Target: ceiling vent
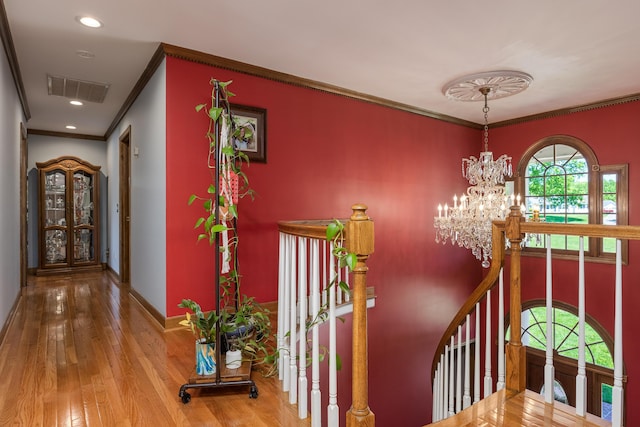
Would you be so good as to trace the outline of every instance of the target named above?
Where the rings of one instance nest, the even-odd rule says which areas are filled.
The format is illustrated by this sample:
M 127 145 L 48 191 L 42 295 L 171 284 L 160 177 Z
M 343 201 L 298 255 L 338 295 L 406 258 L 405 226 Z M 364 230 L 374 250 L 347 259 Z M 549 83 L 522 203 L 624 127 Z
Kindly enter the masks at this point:
M 72 99 L 98 103 L 103 103 L 110 85 L 105 83 L 100 83 L 85 81 L 64 77 L 47 75 L 48 95 L 61 96 Z

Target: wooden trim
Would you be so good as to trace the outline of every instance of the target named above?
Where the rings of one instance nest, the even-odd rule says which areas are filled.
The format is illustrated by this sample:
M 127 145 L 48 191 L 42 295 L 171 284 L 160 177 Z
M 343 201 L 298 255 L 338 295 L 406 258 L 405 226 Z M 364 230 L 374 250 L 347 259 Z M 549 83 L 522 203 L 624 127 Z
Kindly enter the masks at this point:
M 278 228 L 281 233 L 293 235 L 300 237 L 305 237 L 326 240 L 326 230 L 331 220 L 302 220 L 300 221 L 282 221 L 278 222 Z M 343 219 L 340 220 L 343 224 L 347 221 Z
M 522 117 L 514 119 L 498 122 L 491 124 L 491 128 L 499 127 L 503 127 L 533 121 L 541 120 L 576 113 L 588 111 L 600 108 L 610 107 L 627 103 L 640 101 L 640 93 L 632 94 L 631 95 L 608 99 L 586 104 L 554 110 Z
M 105 141 L 108 140 L 111 135 L 116 129 L 118 125 L 154 74 L 162 62 L 165 56 L 163 49 L 163 44 L 160 44 L 151 58 L 145 69 L 136 83 L 134 87 L 113 120 L 103 137 Z
M 105 137 L 85 134 L 77 134 L 65 132 L 52 131 L 35 129 L 28 129 L 28 135 L 41 135 L 45 136 L 65 138 L 76 139 L 91 140 L 104 142 L 106 141 Z
M 110 277 L 111 280 L 116 283 L 120 286 L 121 284 L 120 277 L 118 273 L 108 264 L 106 264 L 105 267 L 106 272 Z
M 378 105 L 464 126 L 482 130 L 482 125 L 461 119 L 405 104 L 383 98 L 370 95 L 337 86 L 308 79 L 229 59 L 173 45 L 162 43 L 160 47 L 164 52 L 168 56 L 238 72 L 282 83 L 316 90 Z
M 160 327 L 165 328 L 166 320 L 164 316 L 151 304 L 138 292 L 132 287 L 128 287 L 129 295 L 135 300 L 142 306 L 152 319 L 153 318 L 157 323 Z
M 28 153 L 27 134 L 25 125 L 21 121 L 20 126 L 20 160 L 19 171 L 20 215 L 20 288 L 27 286 L 28 243 L 27 234 L 27 195 L 28 157 Z
M 30 120 L 31 116 L 29 107 L 18 61 L 11 33 L 5 6 L 3 1 L 0 1 L 0 36 L 16 88 L 23 112 L 26 120 Z
M 8 315 L 4 324 L 0 330 L 0 346 L 2 345 L 6 336 L 8 330 L 12 323 L 16 313 L 21 300 L 21 293 L 18 294 L 10 310 L 9 311 Z

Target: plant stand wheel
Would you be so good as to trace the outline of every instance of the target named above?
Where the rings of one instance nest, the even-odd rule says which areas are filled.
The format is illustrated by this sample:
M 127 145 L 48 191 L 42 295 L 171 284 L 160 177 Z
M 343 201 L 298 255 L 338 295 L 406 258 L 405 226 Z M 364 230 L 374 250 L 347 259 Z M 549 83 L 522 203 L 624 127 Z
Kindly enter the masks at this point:
M 179 398 L 180 397 L 181 399 L 183 404 L 186 404 L 190 402 L 191 400 L 191 394 L 185 391 L 181 390 Z
M 259 394 L 258 389 L 256 385 L 252 385 L 250 390 L 249 397 L 249 398 L 254 399 L 256 399 L 257 398 Z

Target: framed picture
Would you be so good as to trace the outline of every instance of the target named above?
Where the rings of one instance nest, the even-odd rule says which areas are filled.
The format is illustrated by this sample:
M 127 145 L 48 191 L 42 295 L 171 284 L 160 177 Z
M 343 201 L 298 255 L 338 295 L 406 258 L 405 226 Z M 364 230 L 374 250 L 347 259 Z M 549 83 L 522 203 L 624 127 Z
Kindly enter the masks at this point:
M 235 147 L 245 153 L 251 162 L 257 162 L 266 163 L 266 109 L 256 107 L 231 104 L 231 109 L 236 125 L 240 130 L 240 136 L 234 140 Z

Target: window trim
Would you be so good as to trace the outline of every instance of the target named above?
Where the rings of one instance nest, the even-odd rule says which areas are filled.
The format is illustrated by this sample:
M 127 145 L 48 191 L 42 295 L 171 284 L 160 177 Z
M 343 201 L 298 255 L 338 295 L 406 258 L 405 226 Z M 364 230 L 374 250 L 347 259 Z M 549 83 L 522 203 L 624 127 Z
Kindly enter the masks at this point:
M 556 145 L 568 145 L 581 153 L 587 163 L 589 184 L 588 189 L 588 197 L 589 205 L 588 220 L 590 224 L 602 224 L 602 175 L 616 173 L 619 179 L 617 187 L 617 225 L 628 225 L 628 165 L 624 164 L 614 165 L 600 165 L 596 155 L 589 145 L 581 139 L 568 135 L 553 135 L 539 140 L 530 146 L 522 155 L 518 163 L 514 180 L 514 190 L 516 194 L 526 194 L 525 181 L 527 166 L 534 155 L 547 146 Z M 589 238 L 588 249 L 585 253 L 585 261 L 600 263 L 615 263 L 615 254 L 603 252 L 602 238 Z M 575 260 L 579 257 L 577 251 L 569 250 L 555 249 L 552 256 L 557 259 L 566 259 Z M 523 256 L 546 257 L 546 249 L 525 247 L 522 252 Z M 628 241 L 624 240 L 622 244 L 622 261 L 624 265 L 628 265 Z

